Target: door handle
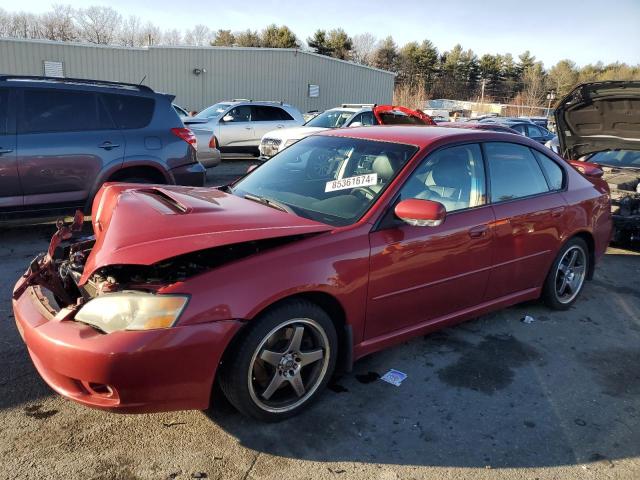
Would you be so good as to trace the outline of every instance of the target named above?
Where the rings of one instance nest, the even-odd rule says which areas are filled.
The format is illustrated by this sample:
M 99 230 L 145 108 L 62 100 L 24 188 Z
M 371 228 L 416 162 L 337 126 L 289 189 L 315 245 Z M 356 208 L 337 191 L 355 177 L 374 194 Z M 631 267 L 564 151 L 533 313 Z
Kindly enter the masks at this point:
M 469 229 L 468 233 L 471 238 L 480 238 L 485 236 L 488 230 L 488 226 L 486 225 L 479 225 Z
M 114 148 L 116 148 L 120 146 L 119 144 L 115 144 L 111 142 L 107 141 L 102 144 L 98 147 L 106 150 L 110 150 Z
M 245 130 L 250 130 L 253 128 L 251 127 L 245 127 Z
M 10 153 L 14 151 L 11 149 L 2 149 L 2 147 L 0 147 L 0 155 L 6 153 Z

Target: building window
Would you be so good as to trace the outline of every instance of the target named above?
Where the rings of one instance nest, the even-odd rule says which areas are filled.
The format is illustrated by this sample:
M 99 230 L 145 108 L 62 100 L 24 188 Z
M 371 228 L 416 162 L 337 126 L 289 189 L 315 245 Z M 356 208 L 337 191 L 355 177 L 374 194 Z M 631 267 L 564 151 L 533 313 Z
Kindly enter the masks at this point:
M 308 87 L 308 94 L 310 98 L 315 98 L 319 97 L 319 85 L 309 84 Z

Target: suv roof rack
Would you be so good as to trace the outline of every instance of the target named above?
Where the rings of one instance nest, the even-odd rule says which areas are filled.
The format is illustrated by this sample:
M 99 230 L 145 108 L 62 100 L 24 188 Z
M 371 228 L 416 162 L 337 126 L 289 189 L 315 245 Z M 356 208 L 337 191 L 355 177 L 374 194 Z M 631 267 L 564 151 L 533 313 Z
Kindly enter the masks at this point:
M 289 105 L 283 102 L 285 101 L 262 100 L 244 99 L 233 99 L 229 101 L 236 102 L 245 102 L 258 103 L 262 103 L 269 104 L 267 103 L 282 105 Z
M 340 106 L 343 108 L 362 108 L 369 107 L 373 108 L 376 107 L 377 104 L 354 104 L 344 103 Z
M 85 79 L 62 77 L 33 76 L 23 75 L 0 75 L 0 81 L 10 81 L 14 80 L 19 81 L 34 81 L 47 82 L 64 83 L 100 86 L 115 88 L 134 89 L 141 91 L 154 93 L 154 90 L 145 85 L 129 83 L 109 81 L 99 80 Z

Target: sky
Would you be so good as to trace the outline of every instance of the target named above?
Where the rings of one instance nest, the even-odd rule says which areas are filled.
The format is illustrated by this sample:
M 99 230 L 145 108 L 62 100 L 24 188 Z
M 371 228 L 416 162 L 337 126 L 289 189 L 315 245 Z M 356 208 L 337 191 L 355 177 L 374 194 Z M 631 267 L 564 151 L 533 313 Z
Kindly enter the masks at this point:
M 317 29 L 343 28 L 351 35 L 369 32 L 380 38 L 391 35 L 400 46 L 410 41 L 431 40 L 440 51 L 448 50 L 458 43 L 480 55 L 487 53 L 511 53 L 516 57 L 527 49 L 549 68 L 559 60 L 568 58 L 580 65 L 602 61 L 606 63 L 617 61 L 640 65 L 640 0 L 611 0 L 607 2 L 590 0 L 538 0 L 527 2 L 515 0 L 376 0 L 362 1 L 340 0 L 225 0 L 190 0 L 186 2 L 171 0 L 56 0 L 29 0 L 21 4 L 11 0 L 0 0 L 0 7 L 8 11 L 23 10 L 36 13 L 46 12 L 53 3 L 70 4 L 76 8 L 92 5 L 110 6 L 124 16 L 135 15 L 164 29 L 186 30 L 199 23 L 207 25 L 210 29 L 259 30 L 271 23 L 288 25 L 303 41 Z

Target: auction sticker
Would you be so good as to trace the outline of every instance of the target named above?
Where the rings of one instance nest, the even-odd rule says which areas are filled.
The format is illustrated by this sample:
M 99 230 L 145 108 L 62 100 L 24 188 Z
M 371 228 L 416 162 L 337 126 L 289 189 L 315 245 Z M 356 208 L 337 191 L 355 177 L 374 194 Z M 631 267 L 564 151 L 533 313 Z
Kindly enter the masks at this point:
M 329 192 L 352 188 L 369 186 L 377 184 L 377 173 L 371 173 L 362 175 L 338 179 L 327 182 L 325 188 L 325 192 Z

